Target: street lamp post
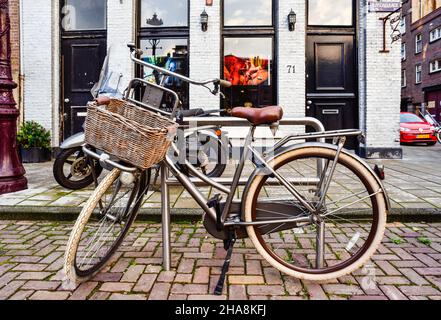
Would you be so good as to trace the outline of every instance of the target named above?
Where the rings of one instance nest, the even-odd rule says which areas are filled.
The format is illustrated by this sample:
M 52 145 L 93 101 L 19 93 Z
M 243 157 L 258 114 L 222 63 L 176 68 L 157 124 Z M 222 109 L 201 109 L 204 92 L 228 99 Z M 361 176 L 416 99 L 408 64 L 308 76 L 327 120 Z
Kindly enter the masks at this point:
M 9 193 L 27 189 L 27 179 L 24 177 L 25 171 L 18 157 L 18 149 L 16 137 L 17 125 L 17 120 L 19 116 L 19 111 L 16 107 L 13 95 L 13 89 L 18 86 L 12 81 L 11 62 L 10 27 L 9 8 L 9 0 L 0 0 L 0 194 Z

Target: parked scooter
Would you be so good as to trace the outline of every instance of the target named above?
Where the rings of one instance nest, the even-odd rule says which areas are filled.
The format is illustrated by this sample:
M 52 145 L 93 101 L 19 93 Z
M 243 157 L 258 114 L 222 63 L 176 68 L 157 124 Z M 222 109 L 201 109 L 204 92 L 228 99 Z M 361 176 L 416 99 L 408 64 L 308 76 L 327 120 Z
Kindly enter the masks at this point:
M 187 158 L 195 167 L 200 169 L 202 173 L 210 177 L 220 177 L 226 169 L 226 165 L 230 155 L 231 146 L 226 132 L 215 126 L 200 128 L 196 131 L 191 129 L 184 130 L 184 136 L 186 143 L 182 146 L 187 149 Z M 65 140 L 60 147 L 61 151 L 55 160 L 53 168 L 53 174 L 56 181 L 65 188 L 73 190 L 77 190 L 85 188 L 94 182 L 93 167 L 97 179 L 103 170 L 99 162 L 95 160 L 91 160 L 83 153 L 82 148 L 85 138 L 84 131 Z M 99 82 L 93 87 L 91 92 L 93 97 L 96 98 L 103 95 L 111 97 L 122 98 L 123 96 L 118 89 L 121 83 L 122 73 L 115 77 L 113 73 L 109 73 L 108 69 L 109 59 L 107 55 L 102 69 Z M 202 116 L 210 114 L 202 111 L 199 115 L 197 109 L 190 112 L 192 116 Z M 189 174 L 184 165 L 180 167 L 185 174 Z M 188 152 L 192 147 L 197 152 Z

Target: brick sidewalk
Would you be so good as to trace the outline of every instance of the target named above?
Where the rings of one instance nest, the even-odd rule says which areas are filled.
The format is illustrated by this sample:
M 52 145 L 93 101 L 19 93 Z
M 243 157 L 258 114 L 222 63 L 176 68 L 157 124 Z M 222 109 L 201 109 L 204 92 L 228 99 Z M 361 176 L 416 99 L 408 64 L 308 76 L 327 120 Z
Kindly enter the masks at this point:
M 68 223 L 12 221 L 0 221 L 0 300 L 9 299 L 79 299 L 231 299 L 441 299 L 441 224 L 407 224 L 397 223 L 389 224 L 383 244 L 367 266 L 353 274 L 327 284 L 320 285 L 301 281 L 281 274 L 262 260 L 248 240 L 239 242 L 233 256 L 232 264 L 224 294 L 218 297 L 211 295 L 219 274 L 225 253 L 220 242 L 210 237 L 200 225 L 173 225 L 172 237 L 173 249 L 173 270 L 167 273 L 161 270 L 161 230 L 159 225 L 142 223 L 136 224 L 109 267 L 90 281 L 82 285 L 72 293 L 61 289 L 63 255 L 72 224 Z
M 416 146 L 404 146 L 404 160 L 380 160 L 368 161 L 372 164 L 383 164 L 386 168 L 386 179 L 384 183 L 390 197 L 393 215 L 421 215 L 428 216 L 441 215 L 441 170 L 439 170 L 439 159 L 441 159 L 441 144 L 434 147 Z M 79 212 L 91 193 L 91 188 L 74 192 L 64 189 L 57 185 L 52 176 L 52 163 L 26 165 L 27 175 L 29 182 L 29 189 L 24 191 L 0 196 L 0 218 L 6 214 L 26 219 L 30 219 L 38 213 L 45 219 L 51 220 L 61 213 L 69 214 L 74 218 Z M 201 211 L 197 204 L 183 188 L 176 187 L 171 189 L 171 196 L 172 212 L 176 214 L 192 215 L 200 215 Z M 161 201 L 160 192 L 149 191 L 140 213 L 156 214 L 160 213 Z M 235 167 L 229 166 L 224 176 L 231 176 Z M 211 188 L 202 188 L 201 191 L 207 196 L 212 192 Z M 247 172 L 250 172 L 251 168 L 246 167 Z M 47 213 L 52 213 L 49 217 Z M 417 221 L 421 218 L 417 217 Z

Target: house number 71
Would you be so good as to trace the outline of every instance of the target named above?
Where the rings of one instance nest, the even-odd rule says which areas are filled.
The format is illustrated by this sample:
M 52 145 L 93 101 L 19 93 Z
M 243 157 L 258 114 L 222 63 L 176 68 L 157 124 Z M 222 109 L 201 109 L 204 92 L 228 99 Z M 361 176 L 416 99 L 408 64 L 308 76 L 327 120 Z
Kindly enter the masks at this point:
M 295 65 L 287 65 L 287 70 L 288 74 L 292 74 L 296 73 L 296 70 Z

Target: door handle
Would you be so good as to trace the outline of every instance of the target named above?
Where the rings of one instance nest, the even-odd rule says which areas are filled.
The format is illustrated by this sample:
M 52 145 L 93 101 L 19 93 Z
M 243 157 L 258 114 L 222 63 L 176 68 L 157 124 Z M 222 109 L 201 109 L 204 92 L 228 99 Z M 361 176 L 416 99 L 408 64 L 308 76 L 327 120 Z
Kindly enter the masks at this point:
M 70 103 L 70 99 L 68 98 L 67 98 L 63 101 L 66 103 Z
M 308 100 L 306 104 L 307 104 L 307 105 L 306 109 L 309 110 L 310 110 L 310 109 L 312 105 L 313 104 L 311 100 Z

